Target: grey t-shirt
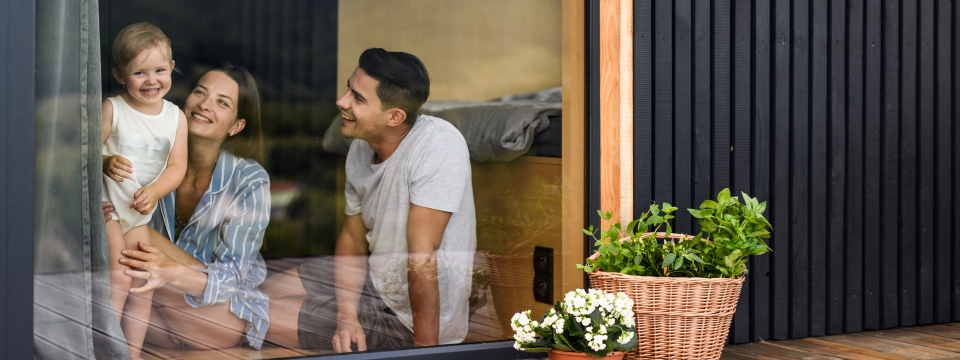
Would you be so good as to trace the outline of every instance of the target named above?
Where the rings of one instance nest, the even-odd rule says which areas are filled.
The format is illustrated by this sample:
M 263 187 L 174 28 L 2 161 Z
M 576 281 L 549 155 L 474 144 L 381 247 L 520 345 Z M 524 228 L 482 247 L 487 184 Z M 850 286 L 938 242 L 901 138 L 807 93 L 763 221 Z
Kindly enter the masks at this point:
M 469 156 L 465 140 L 456 128 L 439 118 L 421 115 L 394 153 L 386 161 L 374 165 L 375 153 L 366 141 L 353 141 L 347 157 L 345 194 L 347 215 L 359 214 L 368 230 L 366 236 L 371 253 L 368 264 L 372 282 L 384 301 L 410 330 L 414 329 L 408 289 L 407 268 L 408 252 L 406 234 L 410 204 L 452 213 L 437 254 L 438 280 L 440 295 L 440 344 L 461 343 L 467 334 L 469 309 L 468 299 L 471 288 L 473 258 L 476 245 L 476 223 Z

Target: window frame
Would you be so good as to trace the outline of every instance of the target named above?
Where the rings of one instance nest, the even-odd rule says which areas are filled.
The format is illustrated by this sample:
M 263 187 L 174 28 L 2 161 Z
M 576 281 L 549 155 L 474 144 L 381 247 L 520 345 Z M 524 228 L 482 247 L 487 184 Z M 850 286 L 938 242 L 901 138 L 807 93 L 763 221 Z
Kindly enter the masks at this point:
M 0 269 L 0 277 L 3 281 L 0 291 L 0 339 L 0 358 L 31 358 L 33 351 L 33 330 L 34 212 L 34 169 L 35 47 L 35 4 L 33 0 L 8 0 L 5 4 L 6 9 L 0 13 L 0 38 L 0 69 L 4 70 L 0 78 L 0 109 L 2 113 L 0 151 L 0 238 L 4 247 Z M 30 331 L 24 328 L 28 323 Z
M 3 345 L 0 358 L 29 358 L 33 352 L 33 331 L 27 331 L 22 324 L 33 328 L 34 214 L 35 105 L 36 13 L 34 0 L 8 0 L 0 19 L 6 26 L 0 29 L 0 69 L 6 69 L 0 77 L 0 110 L 5 118 L 3 137 L 5 146 L 0 146 L 0 236 L 5 247 L 0 274 L 5 286 L 0 287 L 0 341 Z M 563 0 L 563 70 L 564 112 L 571 121 L 563 121 L 563 219 L 580 219 L 580 221 L 564 221 L 562 243 L 566 249 L 583 251 L 563 251 L 564 264 L 574 264 L 582 261 L 584 254 L 592 250 L 592 243 L 578 230 L 597 216 L 586 210 L 599 204 L 599 182 L 591 179 L 600 167 L 599 147 L 599 13 L 596 3 L 583 0 Z M 454 356 L 465 359 L 536 357 L 513 349 L 513 340 L 367 353 L 326 356 L 322 359 L 445 359 Z M 571 265 L 564 268 L 560 286 L 564 289 L 581 288 L 586 284 L 586 277 Z

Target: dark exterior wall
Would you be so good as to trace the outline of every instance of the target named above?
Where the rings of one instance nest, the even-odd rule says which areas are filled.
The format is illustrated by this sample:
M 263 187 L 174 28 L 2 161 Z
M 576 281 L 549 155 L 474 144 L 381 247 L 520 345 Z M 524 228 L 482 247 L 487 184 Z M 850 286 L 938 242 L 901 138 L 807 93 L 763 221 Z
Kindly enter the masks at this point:
M 733 343 L 772 339 L 795 338 L 960 320 L 960 265 L 951 260 L 960 257 L 960 235 L 952 226 L 960 221 L 960 173 L 960 134 L 954 121 L 960 110 L 960 93 L 957 82 L 960 33 L 960 5 L 951 1 L 716 0 L 636 0 L 634 7 L 635 211 L 637 215 L 654 200 L 689 209 L 727 187 L 768 201 L 767 214 L 775 230 L 769 242 L 774 252 L 752 260 L 730 335 Z M 690 217 L 676 220 L 675 231 L 697 231 Z
M 0 4 L 0 50 L 0 249 L 0 282 L 0 359 L 25 359 L 31 357 L 32 350 L 33 296 L 32 276 L 33 272 L 34 146 L 33 112 L 35 99 L 34 92 L 34 64 L 35 4 L 30 0 L 10 0 Z

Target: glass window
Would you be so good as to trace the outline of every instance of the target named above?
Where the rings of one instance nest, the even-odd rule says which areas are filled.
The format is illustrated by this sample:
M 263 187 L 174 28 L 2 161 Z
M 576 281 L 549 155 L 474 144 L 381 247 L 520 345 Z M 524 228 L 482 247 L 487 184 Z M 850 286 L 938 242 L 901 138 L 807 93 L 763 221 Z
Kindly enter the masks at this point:
M 38 60 L 77 59 L 56 50 L 82 51 L 74 43 L 100 49 L 98 55 L 77 57 L 90 68 L 88 78 L 69 79 L 79 89 L 59 92 L 45 104 L 68 104 L 86 117 L 85 123 L 60 128 L 73 142 L 90 141 L 89 148 L 48 141 L 38 147 L 38 165 L 70 158 L 62 171 L 91 173 L 86 185 L 75 174 L 62 179 L 51 170 L 37 179 L 85 194 L 88 208 L 96 208 L 100 197 L 111 201 L 115 215 L 104 226 L 69 210 L 56 196 L 38 197 L 38 274 L 49 274 L 41 285 L 51 288 L 83 285 L 64 274 L 83 277 L 91 290 L 75 289 L 75 303 L 96 310 L 87 326 L 103 330 L 93 347 L 101 354 L 137 353 L 156 358 L 206 357 L 211 351 L 241 357 L 275 358 L 330 354 L 340 350 L 392 350 L 424 345 L 468 343 L 512 339 L 509 319 L 520 310 L 544 311 L 560 298 L 562 105 L 562 55 L 561 2 L 552 0 L 440 0 L 264 1 L 258 0 L 141 2 L 101 0 L 73 26 L 51 16 L 51 23 L 37 25 L 76 39 L 52 45 Z M 50 245 L 58 226 L 86 228 L 87 241 L 70 241 L 61 249 Z M 421 65 L 429 74 L 429 98 L 418 100 Z M 98 24 L 99 32 L 71 34 L 84 23 Z M 37 117 L 58 126 L 76 115 Z M 151 26 L 128 27 L 145 20 L 163 32 L 158 43 Z M 88 110 L 108 107 L 109 122 Z M 89 252 L 85 257 L 57 256 L 55 252 Z M 109 135 L 102 154 L 96 154 L 103 134 Z M 36 333 L 45 333 L 51 325 L 38 322 Z M 82 345 L 65 343 L 56 346 L 70 350 Z M 74 100 L 69 93 L 96 98 Z

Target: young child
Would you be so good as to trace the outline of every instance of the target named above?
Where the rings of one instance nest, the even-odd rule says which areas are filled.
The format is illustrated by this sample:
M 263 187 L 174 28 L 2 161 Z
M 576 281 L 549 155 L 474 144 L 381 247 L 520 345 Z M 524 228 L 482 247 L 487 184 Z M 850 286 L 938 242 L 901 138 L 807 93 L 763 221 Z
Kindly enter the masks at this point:
M 187 156 L 187 131 L 185 115 L 177 106 L 163 99 L 171 87 L 171 72 L 174 68 L 170 41 L 158 27 L 146 22 L 129 25 L 121 31 L 113 43 L 111 69 L 113 77 L 127 90 L 119 96 L 108 98 L 102 104 L 103 178 L 104 200 L 112 202 L 116 210 L 106 224 L 111 272 L 111 300 L 130 348 L 131 358 L 139 358 L 151 312 L 152 290 L 136 296 L 127 296 L 131 288 L 143 286 L 146 282 L 126 276 L 123 272 L 131 268 L 119 262 L 122 250 L 140 250 L 138 243 L 150 244 L 147 226 L 159 199 L 176 189 L 185 175 Z

